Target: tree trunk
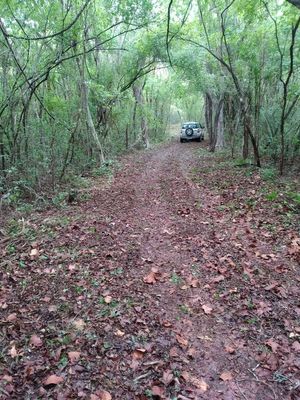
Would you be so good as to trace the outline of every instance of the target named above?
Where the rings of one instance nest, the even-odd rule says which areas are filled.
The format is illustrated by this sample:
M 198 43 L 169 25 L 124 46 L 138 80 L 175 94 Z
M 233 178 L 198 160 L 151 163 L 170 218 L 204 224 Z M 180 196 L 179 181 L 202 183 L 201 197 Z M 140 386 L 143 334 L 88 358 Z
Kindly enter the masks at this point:
M 85 48 L 84 53 L 82 57 L 82 62 L 78 61 L 78 67 L 80 76 L 81 84 L 81 95 L 82 107 L 85 114 L 85 117 L 88 130 L 94 140 L 98 151 L 100 162 L 102 165 L 105 161 L 104 155 L 103 151 L 102 146 L 95 128 L 89 106 L 89 93 L 88 84 L 85 78 L 86 58 Z
M 208 134 L 209 142 L 209 147 L 210 151 L 214 151 L 213 146 L 214 139 L 213 136 L 213 109 L 212 99 L 209 93 L 207 92 L 205 95 L 205 116 L 206 126 L 206 130 Z
M 143 87 L 142 87 L 135 85 L 133 87 L 133 92 L 136 102 L 137 106 L 139 106 L 141 111 L 141 123 L 140 128 L 141 126 L 140 138 L 139 138 L 142 142 L 144 147 L 147 148 L 149 147 L 149 131 L 147 121 L 143 110 L 144 102 L 143 94 L 142 93 Z
M 224 98 L 221 98 L 218 103 L 215 118 L 215 124 L 214 128 L 215 134 L 215 149 L 222 149 L 225 147 L 224 132 Z
M 247 122 L 245 117 L 244 119 L 244 123 L 243 140 L 243 148 L 242 152 L 243 158 L 244 160 L 248 158 L 249 156 L 249 127 L 247 126 Z

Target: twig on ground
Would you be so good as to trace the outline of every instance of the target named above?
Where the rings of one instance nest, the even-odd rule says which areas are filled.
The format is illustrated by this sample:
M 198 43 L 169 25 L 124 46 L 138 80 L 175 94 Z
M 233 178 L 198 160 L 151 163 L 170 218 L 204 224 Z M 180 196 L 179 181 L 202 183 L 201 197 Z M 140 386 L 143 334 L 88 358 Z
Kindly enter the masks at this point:
M 134 379 L 134 383 L 136 383 L 141 380 L 151 375 L 152 373 L 152 371 L 150 371 L 146 373 L 141 375 Z
M 240 387 L 237 382 L 234 382 L 236 385 L 242 397 L 246 400 L 248 400 L 247 396 L 243 393 Z

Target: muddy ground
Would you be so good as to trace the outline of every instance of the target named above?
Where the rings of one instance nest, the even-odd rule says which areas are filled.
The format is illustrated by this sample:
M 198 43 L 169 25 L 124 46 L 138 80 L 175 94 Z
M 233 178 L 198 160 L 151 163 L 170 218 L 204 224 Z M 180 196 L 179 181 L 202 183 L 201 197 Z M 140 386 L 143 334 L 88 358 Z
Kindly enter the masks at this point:
M 91 187 L 76 201 L 59 209 L 51 209 L 10 221 L 0 239 L 1 308 L 0 399 L 118 399 L 122 400 L 171 399 L 249 400 L 300 399 L 300 341 L 299 267 L 300 253 L 299 226 L 299 208 L 290 195 L 299 181 L 273 183 L 263 178 L 262 172 L 252 167 L 240 167 L 224 158 L 206 152 L 206 142 L 180 144 L 173 141 L 156 149 L 127 156 L 113 178 L 92 181 Z

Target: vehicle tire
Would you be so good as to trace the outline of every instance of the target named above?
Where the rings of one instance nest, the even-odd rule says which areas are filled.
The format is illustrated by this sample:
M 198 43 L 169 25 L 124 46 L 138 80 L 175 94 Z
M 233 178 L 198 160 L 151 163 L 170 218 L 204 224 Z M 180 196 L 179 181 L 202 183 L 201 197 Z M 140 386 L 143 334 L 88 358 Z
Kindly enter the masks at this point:
M 180 139 L 180 143 L 183 143 L 183 139 L 181 137 Z
M 193 129 L 192 128 L 188 128 L 185 130 L 185 134 L 190 137 L 193 135 Z
M 201 142 L 202 138 L 201 140 L 201 137 L 200 137 L 196 139 L 197 142 Z

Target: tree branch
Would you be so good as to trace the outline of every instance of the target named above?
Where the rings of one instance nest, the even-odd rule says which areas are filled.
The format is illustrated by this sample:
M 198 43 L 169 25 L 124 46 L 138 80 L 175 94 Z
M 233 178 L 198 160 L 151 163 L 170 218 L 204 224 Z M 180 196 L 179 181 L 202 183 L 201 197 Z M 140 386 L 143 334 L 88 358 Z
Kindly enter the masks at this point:
M 8 37 L 20 40 L 33 41 L 43 40 L 52 38 L 60 35 L 69 30 L 78 20 L 83 12 L 92 0 L 86 0 L 85 4 L 83 6 L 80 10 L 79 12 L 71 23 L 63 29 L 58 32 L 48 35 L 41 37 L 40 36 L 36 37 L 29 37 L 26 33 L 26 36 L 16 36 L 11 34 L 7 34 L 7 38 Z M 0 20 L 2 23 L 1 19 Z

